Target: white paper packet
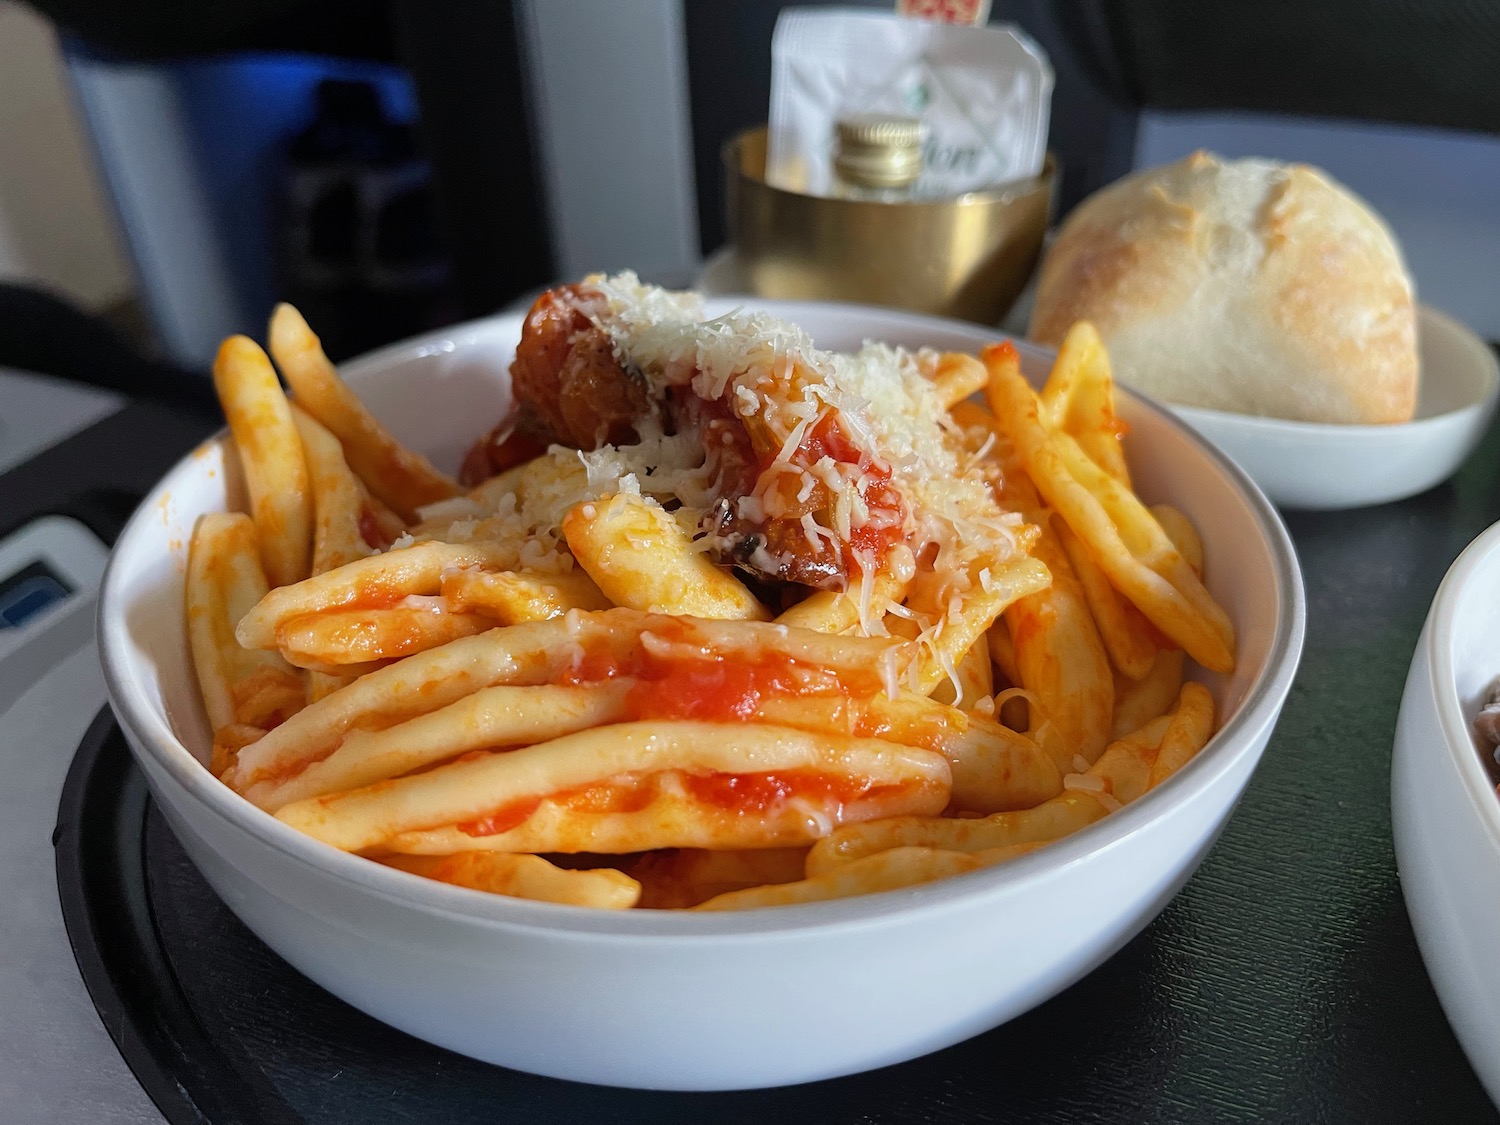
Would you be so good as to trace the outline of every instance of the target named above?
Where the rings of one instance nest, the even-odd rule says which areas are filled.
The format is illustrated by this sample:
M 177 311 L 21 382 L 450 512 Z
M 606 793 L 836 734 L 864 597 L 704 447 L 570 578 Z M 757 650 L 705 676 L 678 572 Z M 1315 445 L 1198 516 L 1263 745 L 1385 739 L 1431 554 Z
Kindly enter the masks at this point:
M 914 198 L 946 198 L 1038 175 L 1045 159 L 1053 74 L 1043 50 L 1013 25 L 967 27 L 858 9 L 796 8 L 781 13 L 773 36 L 772 82 L 766 181 L 775 187 L 815 195 L 833 195 L 832 158 L 837 120 L 855 113 L 887 113 L 921 117 L 926 133 L 922 173 L 912 192 Z

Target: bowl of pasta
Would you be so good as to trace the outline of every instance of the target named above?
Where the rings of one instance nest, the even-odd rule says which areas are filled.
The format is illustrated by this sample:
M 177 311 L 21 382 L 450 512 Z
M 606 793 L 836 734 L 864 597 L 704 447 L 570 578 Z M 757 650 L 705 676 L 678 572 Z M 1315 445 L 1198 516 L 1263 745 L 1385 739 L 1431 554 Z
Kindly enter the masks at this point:
M 1493 1047 L 1500 1032 L 1500 968 L 1493 955 L 1494 935 L 1500 927 L 1500 768 L 1500 639 L 1494 591 L 1500 579 L 1500 527 L 1497 523 L 1482 533 L 1455 560 L 1438 588 L 1412 658 L 1394 736 L 1391 775 L 1392 831 L 1403 895 L 1424 962 L 1446 1016 L 1492 1100 L 1500 1104 L 1500 1058 Z
M 121 534 L 103 587 L 98 638 L 113 707 L 157 803 L 206 880 L 256 935 L 309 978 L 361 1010 L 421 1038 L 487 1061 L 555 1077 L 652 1089 L 733 1089 L 808 1081 L 895 1063 L 967 1038 L 1029 1009 L 1097 966 L 1148 923 L 1193 872 L 1231 813 L 1268 740 L 1300 658 L 1305 610 L 1294 550 L 1275 512 L 1244 474 L 1165 410 L 1114 388 L 1098 334 L 1080 323 L 1055 354 L 968 324 L 857 306 L 712 300 L 654 289 L 626 273 L 551 289 L 524 315 L 499 315 L 389 348 L 335 369 L 296 310 L 278 307 L 264 349 L 244 336 L 225 341 L 213 371 L 229 427 L 174 467 Z

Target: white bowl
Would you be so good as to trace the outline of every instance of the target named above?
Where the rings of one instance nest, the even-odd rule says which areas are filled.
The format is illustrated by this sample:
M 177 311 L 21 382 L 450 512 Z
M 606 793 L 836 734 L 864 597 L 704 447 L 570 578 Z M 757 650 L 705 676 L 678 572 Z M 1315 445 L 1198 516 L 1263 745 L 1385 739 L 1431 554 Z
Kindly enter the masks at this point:
M 1422 955 L 1447 1017 L 1492 1100 L 1500 1104 L 1500 906 L 1500 797 L 1488 776 L 1471 724 L 1487 688 L 1500 673 L 1500 530 L 1500 523 L 1486 530 L 1459 556 L 1440 585 L 1415 651 L 1400 708 L 1392 764 L 1392 813 L 1394 841 L 1403 892 Z
M 223 786 L 200 765 L 209 743 L 186 650 L 181 602 L 184 544 L 197 514 L 222 509 L 237 487 L 220 438 L 181 461 L 144 503 L 119 539 L 103 588 L 98 635 L 114 711 L 157 800 L 189 855 L 224 901 L 262 940 L 308 977 L 361 1010 L 421 1038 L 472 1056 L 536 1073 L 597 1083 L 671 1089 L 744 1088 L 815 1080 L 894 1063 L 960 1041 L 1028 1010 L 1100 964 L 1146 924 L 1187 880 L 1223 826 L 1259 759 L 1294 676 L 1304 631 L 1303 592 L 1292 546 L 1273 509 L 1241 472 L 1152 404 L 1127 398 L 1133 466 L 1146 499 L 1173 502 L 1197 521 L 1206 544 L 1209 585 L 1239 628 L 1237 673 L 1207 678 L 1225 721 L 1206 749 L 1160 788 L 1089 828 L 1014 863 L 941 882 L 857 899 L 738 913 L 609 912 L 503 898 L 430 882 L 333 850 L 276 821 Z M 503 408 L 521 316 L 507 314 L 378 352 L 345 368 L 364 400 L 404 439 L 450 465 Z M 824 347 L 851 348 L 866 339 L 972 350 L 996 337 L 976 326 L 850 306 L 764 302 L 765 309 L 805 326 Z M 1046 374 L 1047 353 L 1021 345 L 1030 376 Z M 736 302 L 716 301 L 709 312 L 727 312 Z
M 1418 306 L 1418 339 L 1421 380 L 1416 416 L 1412 422 L 1390 425 L 1343 425 L 1306 423 L 1173 405 L 1174 412 L 1236 460 L 1275 503 L 1290 509 L 1342 509 L 1390 502 L 1423 492 L 1451 476 L 1480 442 L 1494 414 L 1500 382 L 1495 355 L 1469 328 L 1428 306 Z

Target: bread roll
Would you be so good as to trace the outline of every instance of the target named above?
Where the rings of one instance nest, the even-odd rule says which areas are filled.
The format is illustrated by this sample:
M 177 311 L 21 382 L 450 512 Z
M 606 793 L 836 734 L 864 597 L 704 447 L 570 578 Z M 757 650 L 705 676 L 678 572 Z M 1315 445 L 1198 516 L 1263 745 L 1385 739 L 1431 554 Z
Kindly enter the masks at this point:
M 1312 167 L 1255 159 L 1224 161 L 1200 151 L 1177 163 L 1139 173 L 1095 193 L 1069 215 L 1043 263 L 1030 332 L 1040 342 L 1058 344 L 1075 319 L 1091 320 L 1105 339 L 1119 381 L 1168 402 L 1311 422 L 1391 423 L 1409 420 L 1415 412 L 1418 378 L 1413 289 L 1394 238 L 1380 219 L 1353 194 Z

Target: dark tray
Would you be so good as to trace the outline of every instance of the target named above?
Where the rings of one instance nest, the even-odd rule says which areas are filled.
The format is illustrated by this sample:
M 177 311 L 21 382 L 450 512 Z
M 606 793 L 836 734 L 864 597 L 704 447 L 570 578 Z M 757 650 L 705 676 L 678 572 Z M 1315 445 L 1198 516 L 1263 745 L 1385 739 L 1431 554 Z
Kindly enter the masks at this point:
M 1123 951 L 1073 988 L 1006 1026 L 924 1059 L 860 1076 L 779 1090 L 710 1095 L 643 1093 L 569 1084 L 480 1064 L 416 1041 L 352 1010 L 297 974 L 246 931 L 201 880 L 157 812 L 118 732 L 103 714 L 78 752 L 61 801 L 56 854 L 64 913 L 81 969 L 106 1025 L 137 1075 L 173 1124 L 255 1122 L 464 1123 L 521 1120 L 609 1122 L 1064 1122 L 1205 1121 L 1458 1122 L 1497 1120 L 1437 1004 L 1415 944 L 1396 875 L 1388 818 L 1391 737 L 1410 656 L 1432 595 L 1453 557 L 1500 513 L 1500 431 L 1495 432 L 1452 482 L 1408 502 L 1347 513 L 1295 514 L 1287 519 L 1301 554 L 1309 601 L 1309 629 L 1302 667 L 1267 755 L 1224 835 L 1184 891 Z M 788 996 L 816 1020 L 818 997 Z

